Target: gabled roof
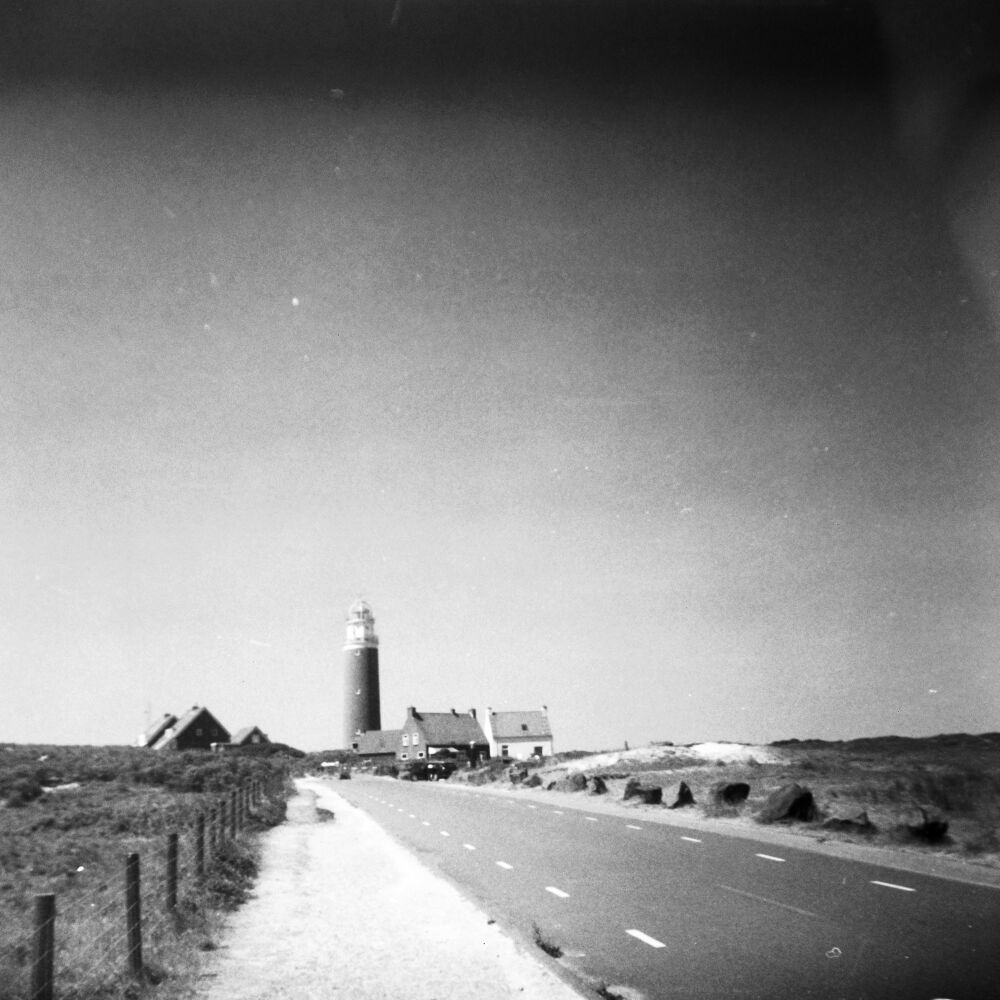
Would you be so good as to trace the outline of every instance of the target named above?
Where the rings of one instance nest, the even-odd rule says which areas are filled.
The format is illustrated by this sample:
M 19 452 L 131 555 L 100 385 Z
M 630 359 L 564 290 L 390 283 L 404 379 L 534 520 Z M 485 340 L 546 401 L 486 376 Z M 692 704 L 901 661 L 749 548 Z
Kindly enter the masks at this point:
M 261 742 L 270 742 L 265 733 L 257 726 L 249 726 L 243 728 L 230 738 L 230 743 L 234 745 L 240 745 L 248 741 L 255 732 L 259 734 L 261 738 Z
M 401 741 L 401 730 L 376 730 L 357 733 L 353 739 L 352 744 L 356 742 L 358 746 L 355 752 L 360 755 L 371 754 L 389 754 L 395 752 Z
M 166 730 L 157 742 L 154 748 L 159 749 L 166 746 L 193 725 L 196 721 L 208 719 L 215 723 L 225 736 L 225 741 L 229 740 L 229 732 L 205 707 L 194 706 L 183 715 L 171 729 Z
M 505 711 L 503 712 L 489 712 L 490 726 L 494 739 L 539 738 L 551 738 L 552 734 L 547 715 L 544 711 Z
M 143 736 L 142 746 L 147 747 L 151 747 L 163 734 L 166 729 L 174 725 L 177 721 L 177 717 L 170 713 L 165 713 L 161 718 L 147 728 Z
M 470 714 L 448 712 L 438 713 L 414 712 L 412 717 L 426 745 L 441 746 L 453 745 L 459 748 L 466 747 L 470 744 L 488 744 L 485 735 L 477 720 Z

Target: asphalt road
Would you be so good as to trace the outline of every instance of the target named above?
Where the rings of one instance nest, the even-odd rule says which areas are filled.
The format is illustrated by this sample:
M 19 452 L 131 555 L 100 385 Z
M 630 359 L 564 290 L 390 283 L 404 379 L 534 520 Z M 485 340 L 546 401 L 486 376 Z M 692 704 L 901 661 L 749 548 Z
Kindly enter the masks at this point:
M 988 998 L 1000 979 L 1000 952 L 996 947 L 996 929 L 1000 924 L 1000 891 L 759 842 L 587 811 L 565 797 L 546 805 L 441 785 L 359 778 L 337 789 L 422 858 L 464 889 L 504 927 L 522 938 L 532 938 L 536 926 L 544 939 L 563 949 L 563 964 L 589 982 L 628 987 L 648 997 L 861 999 Z

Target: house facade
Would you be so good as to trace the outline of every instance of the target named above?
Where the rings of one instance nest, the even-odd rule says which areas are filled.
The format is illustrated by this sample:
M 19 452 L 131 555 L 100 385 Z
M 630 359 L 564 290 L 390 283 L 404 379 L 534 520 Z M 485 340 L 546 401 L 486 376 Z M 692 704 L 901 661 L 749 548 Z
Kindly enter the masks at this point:
M 166 727 L 152 746 L 156 749 L 186 750 L 191 749 L 211 749 L 213 744 L 230 744 L 230 733 L 205 707 L 194 706 L 172 725 Z
M 249 726 L 242 729 L 232 736 L 230 742 L 230 746 L 251 746 L 271 743 L 266 734 L 258 726 Z
M 360 759 L 367 760 L 376 763 L 391 763 L 395 760 L 398 748 L 401 744 L 401 730 L 375 730 L 355 734 L 349 747 L 350 751 Z
M 399 762 L 422 760 L 438 755 L 468 760 L 472 766 L 489 757 L 489 743 L 478 721 L 475 709 L 459 714 L 454 708 L 449 712 L 420 712 L 412 706 L 407 709 L 407 717 L 399 736 L 396 758 Z
M 549 757 L 553 752 L 553 737 L 545 705 L 540 711 L 498 711 L 488 708 L 483 721 L 483 725 L 491 756 L 514 760 Z

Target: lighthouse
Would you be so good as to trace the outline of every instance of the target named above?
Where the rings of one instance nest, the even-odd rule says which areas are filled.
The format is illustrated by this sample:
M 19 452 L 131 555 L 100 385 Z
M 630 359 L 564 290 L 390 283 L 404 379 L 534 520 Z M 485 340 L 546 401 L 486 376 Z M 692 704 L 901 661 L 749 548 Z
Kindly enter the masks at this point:
M 346 622 L 346 637 L 344 647 L 345 682 L 344 711 L 344 747 L 349 749 L 359 732 L 381 730 L 378 660 L 378 639 L 374 630 L 374 617 L 370 607 L 365 601 L 359 600 L 351 604 Z

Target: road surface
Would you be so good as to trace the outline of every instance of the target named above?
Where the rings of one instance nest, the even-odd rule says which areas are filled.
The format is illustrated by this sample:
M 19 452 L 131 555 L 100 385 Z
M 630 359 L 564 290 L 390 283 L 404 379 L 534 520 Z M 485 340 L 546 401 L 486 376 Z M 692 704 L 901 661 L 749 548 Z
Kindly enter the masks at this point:
M 561 947 L 565 964 L 587 980 L 630 987 L 649 997 L 717 997 L 905 1000 L 988 997 L 1000 977 L 996 930 L 1000 923 L 1000 891 L 725 835 L 577 809 L 567 796 L 553 796 L 551 805 L 439 785 L 359 778 L 336 789 L 465 890 L 510 931 L 529 937 L 537 926 L 543 939 Z

